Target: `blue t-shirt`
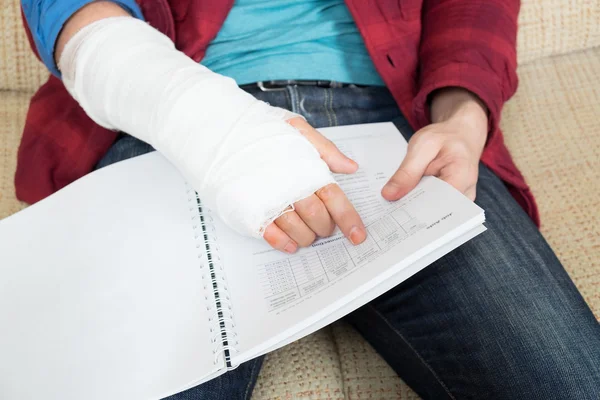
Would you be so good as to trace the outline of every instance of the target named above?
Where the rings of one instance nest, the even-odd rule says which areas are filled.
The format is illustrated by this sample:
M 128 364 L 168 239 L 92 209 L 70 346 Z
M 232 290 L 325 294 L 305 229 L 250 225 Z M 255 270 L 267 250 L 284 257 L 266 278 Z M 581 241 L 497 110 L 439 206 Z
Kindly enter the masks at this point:
M 291 79 L 317 79 L 369 85 L 384 85 L 369 56 L 356 26 L 343 0 L 237 0 L 218 35 L 210 45 L 202 63 L 213 71 L 232 77 L 240 84 L 266 80 Z M 53 74 L 60 77 L 53 55 L 58 34 L 67 20 L 78 10 L 95 0 L 21 0 L 23 10 L 41 59 Z M 142 12 L 134 0 L 112 0 L 137 18 L 143 19 Z
M 234 78 L 239 85 L 260 81 L 290 79 L 307 80 L 318 79 L 368 85 L 384 85 L 372 62 L 356 25 L 343 0 L 236 0 L 223 26 L 208 48 L 205 57 L 201 63 L 213 71 Z

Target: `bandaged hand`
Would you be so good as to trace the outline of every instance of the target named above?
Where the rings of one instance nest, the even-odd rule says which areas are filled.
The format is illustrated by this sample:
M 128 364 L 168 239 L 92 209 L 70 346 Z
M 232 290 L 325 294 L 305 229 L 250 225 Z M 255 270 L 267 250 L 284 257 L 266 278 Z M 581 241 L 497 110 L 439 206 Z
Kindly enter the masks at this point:
M 352 172 L 357 168 L 300 117 L 262 102 L 240 89 L 232 79 L 214 73 L 175 49 L 171 40 L 143 22 L 129 17 L 101 19 L 84 27 L 67 42 L 60 57 L 59 66 L 65 86 L 86 112 L 96 123 L 107 128 L 126 132 L 152 145 L 174 164 L 199 194 L 204 204 L 215 212 L 230 227 L 242 234 L 265 239 L 276 248 L 293 252 L 298 245 L 307 245 L 318 235 L 328 235 L 336 223 L 354 243 L 364 240 L 364 226 L 334 180 L 331 172 Z
M 294 253 L 299 246 L 304 247 L 309 245 L 315 240 L 317 236 L 324 237 L 331 235 L 337 225 L 344 234 L 353 244 L 358 244 L 364 241 L 366 236 L 364 225 L 360 217 L 350 202 L 337 184 L 330 184 L 321 188 L 310 196 L 295 203 L 293 208 L 275 220 L 274 224 L 269 225 L 264 232 L 264 239 L 273 247 L 288 253 Z M 297 117 L 287 121 L 307 138 L 317 150 L 332 172 L 341 173 L 353 173 L 357 170 L 358 166 L 355 162 L 347 157 L 330 141 L 313 128 L 302 118 Z

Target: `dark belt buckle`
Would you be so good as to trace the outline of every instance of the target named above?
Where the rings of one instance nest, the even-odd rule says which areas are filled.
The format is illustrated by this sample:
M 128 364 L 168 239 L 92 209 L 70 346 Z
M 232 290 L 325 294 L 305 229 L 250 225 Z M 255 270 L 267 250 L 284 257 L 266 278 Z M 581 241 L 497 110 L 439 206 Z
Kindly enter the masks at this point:
M 284 86 L 279 85 L 275 85 L 271 82 L 267 81 L 260 81 L 256 83 L 256 84 L 261 91 L 266 92 L 278 91 L 282 91 L 286 90 L 286 87 Z

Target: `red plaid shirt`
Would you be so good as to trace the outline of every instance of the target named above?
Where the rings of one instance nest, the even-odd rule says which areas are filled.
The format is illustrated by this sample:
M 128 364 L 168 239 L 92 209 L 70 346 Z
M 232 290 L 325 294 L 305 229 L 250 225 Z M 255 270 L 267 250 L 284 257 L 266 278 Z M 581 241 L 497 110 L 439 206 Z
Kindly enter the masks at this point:
M 517 87 L 516 64 L 516 41 L 519 0 L 345 0 L 363 37 L 368 51 L 380 75 L 393 95 L 399 107 L 416 131 L 429 123 L 428 97 L 436 89 L 451 86 L 463 87 L 478 95 L 490 111 L 489 137 L 481 160 L 504 181 L 511 193 L 538 225 L 539 215 L 531 192 L 504 145 L 499 123 L 502 106 L 513 94 Z M 58 78 L 51 76 L 32 98 L 19 151 L 15 184 L 18 198 L 30 203 L 38 201 L 91 171 L 116 138 L 116 133 L 106 130 L 95 124 L 69 95 Z M 196 61 L 200 61 L 212 39 L 216 36 L 235 0 L 137 0 L 146 20 L 173 40 L 178 48 Z

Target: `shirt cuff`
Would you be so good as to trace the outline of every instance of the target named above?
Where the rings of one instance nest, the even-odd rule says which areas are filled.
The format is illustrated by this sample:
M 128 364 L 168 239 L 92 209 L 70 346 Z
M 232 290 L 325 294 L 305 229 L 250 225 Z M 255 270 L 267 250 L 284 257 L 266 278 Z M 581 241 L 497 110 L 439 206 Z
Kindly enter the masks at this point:
M 488 143 L 491 136 L 497 132 L 499 125 L 499 120 L 504 98 L 502 84 L 496 75 L 475 65 L 464 63 L 453 63 L 441 67 L 429 73 L 424 78 L 421 84 L 420 89 L 413 103 L 413 115 L 418 126 L 422 127 L 431 123 L 429 104 L 429 97 L 435 90 L 447 87 L 461 87 L 473 93 L 479 97 L 486 106 L 489 112 L 488 135 Z

